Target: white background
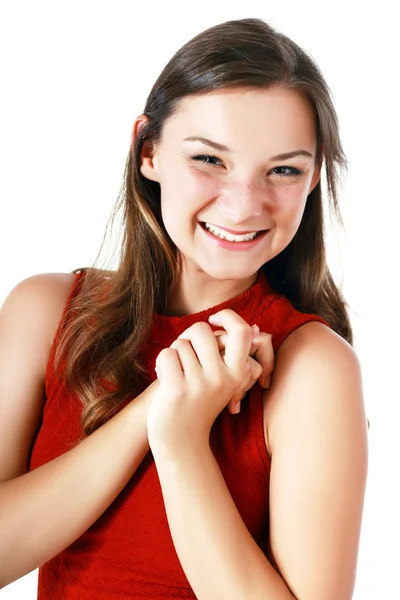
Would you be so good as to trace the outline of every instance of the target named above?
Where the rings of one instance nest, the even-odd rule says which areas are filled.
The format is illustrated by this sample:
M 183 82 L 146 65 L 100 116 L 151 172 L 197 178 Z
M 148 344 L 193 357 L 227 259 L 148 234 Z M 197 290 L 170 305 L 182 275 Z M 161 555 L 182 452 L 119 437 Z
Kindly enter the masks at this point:
M 0 303 L 19 280 L 39 272 L 67 271 L 90 264 L 97 254 L 109 213 L 118 194 L 135 117 L 142 112 L 151 85 L 172 54 L 191 37 L 211 25 L 234 18 L 259 17 L 268 21 L 309 51 L 321 67 L 332 90 L 340 120 L 342 137 L 349 164 L 349 173 L 340 195 L 346 234 L 330 229 L 328 255 L 331 269 L 351 308 L 350 314 L 355 335 L 355 345 L 363 370 L 366 408 L 369 419 L 370 465 L 354 600 L 400 599 L 397 546 L 400 533 L 399 446 L 398 336 L 400 331 L 397 313 L 399 212 L 399 99 L 398 85 L 400 49 L 393 3 L 297 1 L 264 2 L 154 2 L 99 1 L 3 1 L 0 5 L 1 106 L 0 115 Z M 0 591 L 0 599 L 36 599 L 36 571 Z

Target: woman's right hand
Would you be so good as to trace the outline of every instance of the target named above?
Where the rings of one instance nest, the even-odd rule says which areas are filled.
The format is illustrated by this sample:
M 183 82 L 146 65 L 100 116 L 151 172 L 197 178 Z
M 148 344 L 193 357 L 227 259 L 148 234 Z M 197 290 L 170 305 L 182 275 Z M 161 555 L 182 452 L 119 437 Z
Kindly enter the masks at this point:
M 228 403 L 226 408 L 230 414 L 237 414 L 241 401 L 252 387 L 258 381 L 261 387 L 268 390 L 272 381 L 272 375 L 275 365 L 275 359 L 272 344 L 272 335 L 264 332 L 261 333 L 257 325 L 252 325 L 252 331 L 253 337 L 248 360 L 248 374 L 247 378 L 242 384 L 241 391 L 234 395 Z M 220 353 L 224 354 L 227 337 L 227 333 L 223 330 L 218 330 L 213 333 L 216 337 Z M 155 384 L 160 383 L 156 379 Z

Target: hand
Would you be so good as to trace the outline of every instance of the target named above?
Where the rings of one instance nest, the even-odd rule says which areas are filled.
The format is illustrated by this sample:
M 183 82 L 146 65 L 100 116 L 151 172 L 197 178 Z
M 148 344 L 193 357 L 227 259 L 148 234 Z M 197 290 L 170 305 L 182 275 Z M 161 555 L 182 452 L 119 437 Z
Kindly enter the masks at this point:
M 230 400 L 226 408 L 232 414 L 236 414 L 240 409 L 240 402 L 258 379 L 260 386 L 266 389 L 270 388 L 275 362 L 274 353 L 272 343 L 272 335 L 260 331 L 258 325 L 253 325 L 251 328 L 253 338 L 250 353 L 249 361 L 251 369 L 247 384 L 242 386 L 241 390 Z M 227 335 L 224 330 L 214 331 L 214 335 L 217 336 L 217 340 L 220 352 L 224 352 Z
M 210 431 L 215 419 L 231 399 L 253 385 L 256 377 L 262 377 L 263 369 L 249 354 L 254 343 L 250 326 L 232 310 L 226 309 L 209 318 L 211 324 L 223 327 L 226 331 L 225 338 L 217 340 L 210 326 L 203 322 L 196 323 L 186 330 L 170 347 L 161 351 L 157 358 L 156 367 L 160 384 L 152 399 L 147 420 L 150 446 L 160 444 L 164 447 L 181 447 L 181 442 L 195 443 L 200 440 L 208 442 Z M 220 353 L 220 346 L 224 347 L 224 354 Z

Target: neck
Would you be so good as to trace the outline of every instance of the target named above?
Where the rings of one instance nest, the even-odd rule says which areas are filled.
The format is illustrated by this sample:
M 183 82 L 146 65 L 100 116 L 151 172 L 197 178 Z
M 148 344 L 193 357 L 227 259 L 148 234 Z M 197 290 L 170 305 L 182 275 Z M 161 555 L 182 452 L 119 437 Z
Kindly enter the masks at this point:
M 190 314 L 194 314 L 218 305 L 243 293 L 253 285 L 257 278 L 257 273 L 246 279 L 233 279 L 223 280 L 215 279 L 200 270 L 199 272 L 189 277 L 187 273 L 182 273 L 178 283 L 170 298 L 168 305 L 168 315 L 173 316 L 182 316 Z

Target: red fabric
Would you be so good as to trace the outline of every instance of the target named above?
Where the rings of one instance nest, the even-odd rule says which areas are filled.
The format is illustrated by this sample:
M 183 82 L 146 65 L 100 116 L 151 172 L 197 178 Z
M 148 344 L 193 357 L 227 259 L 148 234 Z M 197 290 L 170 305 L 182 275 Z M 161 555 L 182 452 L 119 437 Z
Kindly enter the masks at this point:
M 84 599 L 109 600 L 129 599 L 142 600 L 166 600 L 173 598 L 196 598 L 182 569 L 171 538 L 155 463 L 149 452 L 125 488 L 100 518 L 75 542 L 39 569 L 38 600 Z M 262 391 L 257 383 L 242 403 L 241 413 L 231 416 L 225 409 L 217 418 L 212 429 L 210 443 L 233 499 L 248 529 L 261 548 L 266 552 L 269 527 L 269 487 L 270 459 L 266 449 L 263 430 Z M 325 322 L 320 316 L 298 312 L 284 296 L 277 294 L 269 285 L 262 272 L 251 288 L 235 298 L 200 313 L 178 317 L 154 315 L 151 337 L 144 350 L 153 379 L 156 357 L 162 348 L 169 346 L 176 337 L 194 322 L 206 320 L 211 313 L 223 308 L 232 308 L 251 325 L 256 323 L 260 329 L 273 334 L 273 346 L 275 352 L 288 334 L 301 325 L 309 321 Z M 54 354 L 58 331 L 52 347 L 46 372 L 46 401 L 43 413 L 43 421 L 32 450 L 30 468 L 34 469 L 67 451 L 78 438 L 80 431 L 79 421 L 80 405 L 76 397 L 67 393 L 60 378 L 54 371 Z M 83 272 L 78 273 L 64 312 L 74 294 L 78 293 Z M 70 494 L 79 494 L 79 490 L 73 489 Z

